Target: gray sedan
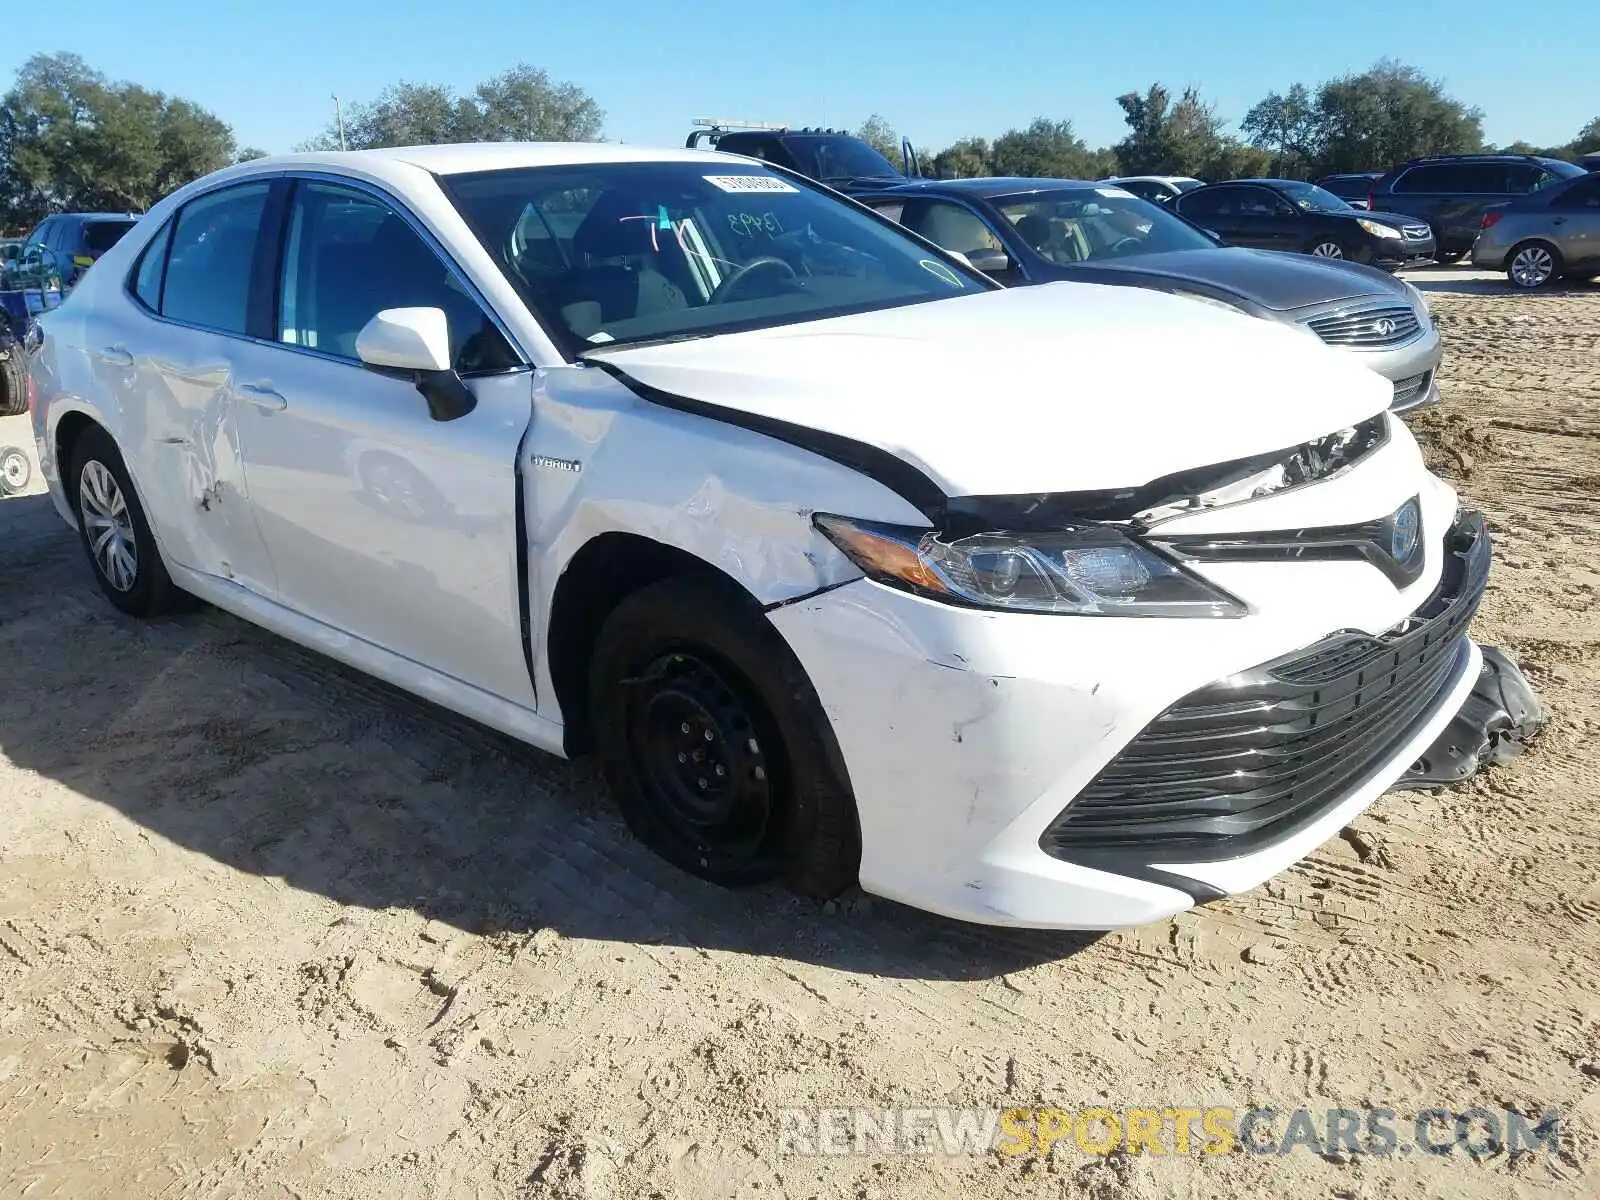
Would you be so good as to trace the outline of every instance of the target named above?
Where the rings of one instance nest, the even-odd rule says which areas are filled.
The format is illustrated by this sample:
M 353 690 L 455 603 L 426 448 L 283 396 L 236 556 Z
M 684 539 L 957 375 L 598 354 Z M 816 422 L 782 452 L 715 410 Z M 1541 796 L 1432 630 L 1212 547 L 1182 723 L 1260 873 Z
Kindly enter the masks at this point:
M 1347 261 L 1230 247 L 1161 206 L 1140 199 L 1113 183 L 1018 178 L 922 181 L 855 197 L 944 249 L 961 253 L 975 267 L 1009 286 L 1068 280 L 1165 290 L 1297 326 L 1329 343 L 1356 353 L 1394 384 L 1393 411 L 1403 411 L 1439 400 L 1435 375 L 1443 352 L 1424 297 L 1412 286 L 1380 270 Z
M 1511 284 L 1521 289 L 1538 289 L 1563 277 L 1582 279 L 1600 278 L 1600 173 L 1565 179 L 1509 204 L 1488 210 L 1472 251 L 1472 263 L 1478 267 L 1505 271 Z

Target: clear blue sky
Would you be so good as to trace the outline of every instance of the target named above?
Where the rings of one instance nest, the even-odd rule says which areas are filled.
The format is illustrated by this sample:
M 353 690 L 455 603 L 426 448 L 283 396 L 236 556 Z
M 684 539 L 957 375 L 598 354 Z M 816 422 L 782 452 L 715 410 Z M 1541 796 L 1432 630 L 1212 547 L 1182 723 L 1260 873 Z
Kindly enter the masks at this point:
M 748 0 L 609 0 L 552 4 L 521 0 L 65 0 L 12 21 L 0 52 L 0 85 L 33 53 L 72 50 L 109 76 L 193 99 L 231 124 L 240 143 L 278 153 L 319 132 L 331 116 L 333 92 L 347 102 L 369 99 L 399 78 L 464 88 L 523 59 L 586 88 L 606 111 L 606 136 L 639 143 L 679 144 L 695 115 L 853 126 L 876 110 L 920 146 L 937 148 L 965 134 L 993 136 L 1042 114 L 1071 120 L 1091 146 L 1116 141 L 1124 130 L 1114 96 L 1158 80 L 1175 89 L 1193 83 L 1233 123 L 1265 92 L 1364 68 L 1391 55 L 1444 79 L 1451 94 L 1483 108 L 1488 140 L 1563 143 L 1600 110 L 1600 0 L 1453 0 L 1447 5 L 1344 6 L 1277 0 L 1140 0 L 1079 4 L 1040 0 L 1022 6 L 948 0 L 793 0 L 775 5 Z

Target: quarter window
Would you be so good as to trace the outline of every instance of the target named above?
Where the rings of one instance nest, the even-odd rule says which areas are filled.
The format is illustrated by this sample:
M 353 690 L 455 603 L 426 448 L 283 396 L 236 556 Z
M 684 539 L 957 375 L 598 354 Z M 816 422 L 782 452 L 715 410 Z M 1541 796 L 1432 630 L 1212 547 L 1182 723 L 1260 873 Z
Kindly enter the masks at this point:
M 238 185 L 202 196 L 186 205 L 179 214 L 171 240 L 160 307 L 163 317 L 227 333 L 245 334 L 248 327 L 248 306 L 252 269 L 269 186 L 267 182 Z
M 1551 207 L 1565 210 L 1576 209 L 1600 209 L 1600 175 L 1593 175 L 1582 180 L 1551 201 Z
M 367 192 L 309 180 L 296 187 L 284 256 L 277 338 L 285 343 L 356 362 L 355 338 L 374 315 L 388 308 L 423 307 L 443 309 L 449 326 L 453 365 L 463 373 L 507 369 L 517 362 L 507 342 L 455 274 L 395 210 Z M 519 220 L 516 234 L 532 246 L 544 247 L 551 239 L 547 229 Z
M 159 312 L 161 308 L 161 290 L 173 225 L 169 220 L 142 253 L 135 271 L 133 290 L 138 299 L 152 312 Z

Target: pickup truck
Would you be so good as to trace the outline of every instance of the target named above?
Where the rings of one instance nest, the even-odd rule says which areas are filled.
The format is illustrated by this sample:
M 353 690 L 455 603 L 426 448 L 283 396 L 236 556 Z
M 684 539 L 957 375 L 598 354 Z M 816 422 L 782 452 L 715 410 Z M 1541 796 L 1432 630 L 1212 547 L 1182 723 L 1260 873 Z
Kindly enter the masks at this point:
M 701 117 L 686 141 L 687 148 L 707 147 L 728 153 L 759 159 L 799 173 L 847 194 L 877 190 L 906 182 L 921 175 L 916 153 L 908 139 L 902 139 L 901 164 L 898 168 L 862 138 L 842 130 L 733 122 Z

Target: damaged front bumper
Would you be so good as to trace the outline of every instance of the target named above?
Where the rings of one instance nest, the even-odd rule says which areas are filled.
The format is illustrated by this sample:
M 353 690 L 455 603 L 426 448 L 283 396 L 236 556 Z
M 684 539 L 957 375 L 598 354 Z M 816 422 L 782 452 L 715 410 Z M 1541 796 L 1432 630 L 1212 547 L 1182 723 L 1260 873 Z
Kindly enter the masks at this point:
M 1481 766 L 1505 763 L 1523 752 L 1543 727 L 1547 715 L 1530 682 L 1512 659 L 1494 647 L 1481 648 L 1482 664 L 1476 684 L 1456 715 L 1415 763 L 1395 781 L 1389 790 L 1424 790 L 1449 786 L 1471 777 Z

